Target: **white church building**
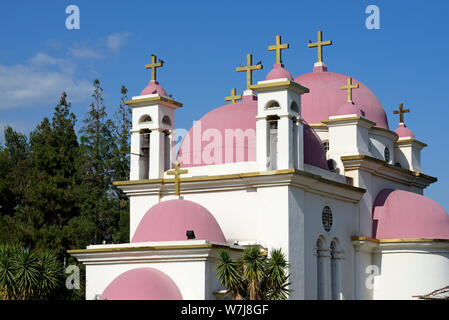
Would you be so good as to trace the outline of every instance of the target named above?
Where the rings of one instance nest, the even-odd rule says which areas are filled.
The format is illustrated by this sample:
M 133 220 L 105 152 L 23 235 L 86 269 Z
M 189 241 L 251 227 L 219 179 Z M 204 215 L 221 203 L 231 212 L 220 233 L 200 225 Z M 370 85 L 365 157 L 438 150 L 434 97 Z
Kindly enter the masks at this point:
M 247 55 L 247 65 L 238 67 L 236 71 L 247 73 L 247 87 L 240 97 L 234 88 L 226 105 L 213 109 L 196 122 L 176 149 L 175 116 L 182 104 L 173 99 L 156 80 L 156 69 L 164 64 L 154 56 L 147 67 L 152 69 L 152 79 L 142 93 L 126 102 L 132 107 L 131 153 L 130 180 L 114 182 L 130 198 L 130 243 L 94 245 L 69 252 L 86 266 L 86 299 L 227 299 L 216 275 L 217 254 L 224 248 L 237 258 L 246 246 L 255 245 L 266 251 L 281 247 L 290 265 L 291 299 L 410 299 L 449 285 L 449 215 L 439 204 L 423 195 L 424 189 L 438 180 L 421 170 L 421 151 L 425 146 L 404 123 L 404 114 L 410 111 L 401 104 L 395 113 L 401 118 L 397 129 L 390 128 L 384 108 L 372 91 L 361 82 L 346 75 L 329 72 L 322 58 L 323 46 L 330 45 L 332 41 L 323 41 L 319 30 L 318 41 L 308 46 L 318 48 L 318 59 L 311 72 L 294 77 L 282 64 L 281 50 L 289 48 L 278 35 L 269 50 L 276 52 L 276 63 L 263 81 L 252 84 L 252 72 L 263 68 L 261 63 L 252 65 L 252 55 Z

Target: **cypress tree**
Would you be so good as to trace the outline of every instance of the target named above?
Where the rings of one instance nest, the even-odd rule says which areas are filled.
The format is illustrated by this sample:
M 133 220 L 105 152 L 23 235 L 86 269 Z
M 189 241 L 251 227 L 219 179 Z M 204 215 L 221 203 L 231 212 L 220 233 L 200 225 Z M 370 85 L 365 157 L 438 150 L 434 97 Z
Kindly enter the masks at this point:
M 91 243 L 100 243 L 111 238 L 114 228 L 117 224 L 116 219 L 115 208 L 113 202 L 114 197 L 112 188 L 113 174 L 113 154 L 112 149 L 114 144 L 113 133 L 113 124 L 111 120 L 107 118 L 106 108 L 103 101 L 103 90 L 98 79 L 93 80 L 94 91 L 92 95 L 93 101 L 90 105 L 89 110 L 84 121 L 84 125 L 81 131 L 82 168 L 83 184 L 84 189 L 83 194 L 82 211 L 83 219 L 90 223 L 90 227 L 86 230 L 89 234 Z

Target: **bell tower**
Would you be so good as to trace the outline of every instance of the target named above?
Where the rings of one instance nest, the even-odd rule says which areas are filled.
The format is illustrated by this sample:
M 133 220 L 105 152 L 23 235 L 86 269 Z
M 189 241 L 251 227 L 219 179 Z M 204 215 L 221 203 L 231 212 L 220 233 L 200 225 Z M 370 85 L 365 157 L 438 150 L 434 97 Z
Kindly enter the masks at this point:
M 283 67 L 281 56 L 281 50 L 289 48 L 289 44 L 281 44 L 281 36 L 276 36 L 276 44 L 268 47 L 268 51 L 276 51 L 276 63 L 273 69 L 267 76 L 266 81 L 259 81 L 256 85 L 252 85 L 251 88 L 258 93 L 258 109 L 256 126 L 257 146 L 257 160 L 260 171 L 270 170 L 289 169 L 294 168 L 304 170 L 303 135 L 303 120 L 301 117 L 301 95 L 308 92 L 308 89 L 293 81 L 291 74 Z
M 130 180 L 154 179 L 163 177 L 164 172 L 172 168 L 175 157 L 174 143 L 171 138 L 174 130 L 174 111 L 183 105 L 169 97 L 164 89 L 159 84 L 156 80 L 156 69 L 163 66 L 163 61 L 159 59 L 158 63 L 156 56 L 152 54 L 152 63 L 145 65 L 145 68 L 152 69 L 151 76 L 151 80 L 141 94 L 124 103 L 132 107 L 131 153 L 130 160 Z

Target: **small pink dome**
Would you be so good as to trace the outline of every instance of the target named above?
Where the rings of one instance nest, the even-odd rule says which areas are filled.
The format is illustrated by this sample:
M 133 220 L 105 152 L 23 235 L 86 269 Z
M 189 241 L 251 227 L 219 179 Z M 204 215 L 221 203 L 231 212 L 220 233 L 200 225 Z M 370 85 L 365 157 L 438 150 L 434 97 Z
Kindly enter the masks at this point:
M 400 190 L 384 189 L 376 197 L 373 208 L 373 238 L 381 239 L 414 238 L 449 239 L 449 216 L 442 206 L 433 200 L 421 195 L 414 193 Z
M 358 107 L 355 103 L 346 101 L 348 102 L 345 103 L 337 109 L 337 111 L 335 115 L 347 115 L 356 114 L 360 116 L 362 116 L 361 108 Z
M 143 268 L 132 269 L 121 274 L 112 281 L 106 288 L 101 296 L 100 300 L 181 300 L 183 299 L 180 291 L 175 282 L 166 274 L 154 268 L 145 267 Z
M 178 161 L 185 167 L 192 167 L 216 164 L 256 161 L 256 127 L 257 105 L 257 98 L 250 96 L 244 96 L 242 101 L 237 103 L 228 104 L 213 110 L 205 115 L 191 128 L 182 141 L 178 154 Z M 324 149 L 320 139 L 311 127 L 306 124 L 303 126 L 304 136 L 304 159 L 305 163 L 328 170 L 327 162 Z M 201 137 L 208 133 L 215 133 L 223 140 L 218 142 L 218 147 L 214 149 L 210 145 L 213 138 L 208 141 L 202 141 Z M 228 130 L 235 133 L 239 131 L 248 134 L 242 139 L 233 138 L 232 143 L 226 140 L 226 133 Z M 213 156 L 217 155 L 217 161 L 209 162 L 204 158 L 204 154 Z
M 270 80 L 286 78 L 290 80 L 293 80 L 293 78 L 289 71 L 284 68 L 283 64 L 274 64 L 273 68 L 268 74 L 265 80 Z
M 336 115 L 338 110 L 347 99 L 347 91 L 339 89 L 343 86 L 347 84 L 347 75 L 323 71 L 325 69 L 315 68 L 313 72 L 304 74 L 295 78 L 294 81 L 310 89 L 310 91 L 302 96 L 301 106 L 302 116 L 308 123 L 321 123 L 322 120 L 326 120 L 331 116 Z M 364 117 L 376 123 L 377 127 L 388 129 L 388 123 L 385 111 L 377 98 L 368 87 L 353 78 L 353 84 L 359 84 L 359 88 L 353 91 L 353 99 L 361 106 L 364 113 Z
M 400 123 L 398 127 L 395 131 L 398 134 L 399 138 L 407 137 L 414 138 L 414 136 L 413 132 L 409 129 L 408 129 L 404 123 Z
M 167 94 L 163 87 L 159 85 L 160 84 L 156 81 L 153 80 L 148 83 L 147 87 L 144 88 L 140 95 L 144 95 L 157 94 L 163 96 L 167 96 Z
M 137 242 L 158 241 L 178 241 L 187 240 L 186 233 L 187 230 L 193 230 L 195 235 L 195 240 L 207 240 L 211 242 L 226 244 L 226 240 L 218 223 L 211 213 L 206 209 L 200 205 L 192 201 L 175 199 L 161 202 L 155 205 L 148 210 L 140 222 L 131 241 L 133 243 Z

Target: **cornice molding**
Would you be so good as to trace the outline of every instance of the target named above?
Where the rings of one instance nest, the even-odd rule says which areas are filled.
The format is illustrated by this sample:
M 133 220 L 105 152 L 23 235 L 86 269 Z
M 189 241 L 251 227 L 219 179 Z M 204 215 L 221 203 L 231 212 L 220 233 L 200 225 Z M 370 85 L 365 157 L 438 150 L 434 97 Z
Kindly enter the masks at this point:
M 423 189 L 437 181 L 437 178 L 416 171 L 412 171 L 389 164 L 382 160 L 366 155 L 357 155 L 353 156 L 342 156 L 341 158 L 346 172 L 347 171 L 362 170 L 385 179 L 416 187 Z
M 287 169 L 283 170 L 254 172 L 211 176 L 189 177 L 180 177 L 182 194 L 209 192 L 243 190 L 257 190 L 257 188 L 265 188 L 283 186 L 291 186 L 299 188 L 305 191 L 337 199 L 354 203 L 358 203 L 366 190 L 343 183 L 327 179 L 315 174 L 294 169 Z M 114 185 L 120 188 L 128 195 L 157 195 L 166 196 L 173 195 L 173 187 L 174 179 L 163 179 L 138 180 L 114 182 Z

